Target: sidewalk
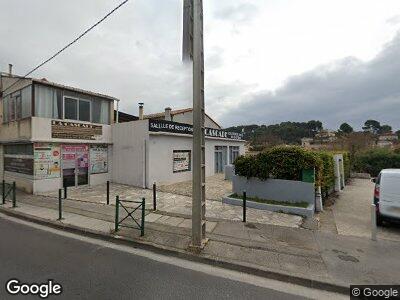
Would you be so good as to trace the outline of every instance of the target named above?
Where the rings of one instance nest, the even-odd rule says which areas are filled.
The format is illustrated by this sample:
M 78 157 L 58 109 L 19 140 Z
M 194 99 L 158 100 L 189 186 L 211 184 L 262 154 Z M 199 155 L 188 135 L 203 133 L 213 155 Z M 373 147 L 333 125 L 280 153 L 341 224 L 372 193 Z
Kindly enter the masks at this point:
M 157 210 L 163 213 L 173 216 L 191 216 L 192 210 L 191 204 L 193 199 L 188 196 L 157 191 Z M 247 211 L 247 219 L 251 222 L 284 226 L 289 227 L 299 227 L 303 221 L 302 217 L 288 214 L 248 208 Z M 238 221 L 242 220 L 242 207 L 223 204 L 221 199 L 218 201 L 206 199 L 206 215 L 207 219 L 212 221 L 221 219 Z M 110 186 L 110 203 L 115 205 L 115 196 L 119 195 L 120 199 L 129 200 L 137 200 L 144 197 L 146 200 L 146 208 L 152 208 L 152 190 L 112 183 Z M 106 204 L 106 185 L 87 186 L 73 187 L 68 188 L 68 199 L 90 202 L 98 204 Z M 58 191 L 41 194 L 41 196 L 58 197 Z
M 346 237 L 331 233 L 263 224 L 246 223 L 222 220 L 207 222 L 207 228 L 209 241 L 200 256 L 187 252 L 190 239 L 191 220 L 183 217 L 168 216 L 162 213 L 146 212 L 145 237 L 140 237 L 140 231 L 131 229 L 121 229 L 115 236 L 113 232 L 114 226 L 115 207 L 99 204 L 68 200 L 63 201 L 64 220 L 58 221 L 57 198 L 34 196 L 25 197 L 17 197 L 17 208 L 12 208 L 10 203 L 0 207 L 0 212 L 48 223 L 54 226 L 95 234 L 103 238 L 125 240 L 178 253 L 191 259 L 204 259 L 215 264 L 259 275 L 315 287 L 345 292 L 344 288 L 352 284 L 396 284 L 400 275 L 400 243 L 393 241 L 380 241 L 374 242 L 366 238 Z

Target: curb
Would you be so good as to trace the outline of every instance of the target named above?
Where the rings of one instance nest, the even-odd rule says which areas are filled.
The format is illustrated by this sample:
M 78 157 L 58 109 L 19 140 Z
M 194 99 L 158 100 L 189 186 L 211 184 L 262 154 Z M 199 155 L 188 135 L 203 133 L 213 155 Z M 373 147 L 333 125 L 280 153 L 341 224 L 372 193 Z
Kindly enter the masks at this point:
M 338 285 L 332 283 L 310 279 L 279 272 L 260 269 L 224 260 L 217 259 L 206 255 L 197 255 L 187 252 L 181 252 L 176 249 L 171 249 L 143 241 L 128 238 L 105 233 L 68 224 L 64 224 L 59 222 L 45 219 L 19 212 L 14 211 L 0 207 L 0 213 L 23 220 L 41 225 L 47 226 L 56 229 L 60 229 L 68 232 L 122 245 L 145 250 L 158 254 L 172 256 L 178 258 L 183 259 L 240 272 L 270 279 L 281 281 L 306 287 L 316 289 L 348 295 L 350 287 Z

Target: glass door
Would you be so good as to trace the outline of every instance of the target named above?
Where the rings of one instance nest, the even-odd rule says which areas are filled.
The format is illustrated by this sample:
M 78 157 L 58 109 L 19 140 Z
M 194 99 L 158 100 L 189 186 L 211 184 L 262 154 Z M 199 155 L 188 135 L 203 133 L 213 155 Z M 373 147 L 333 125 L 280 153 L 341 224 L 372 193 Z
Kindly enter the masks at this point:
M 88 184 L 88 145 L 62 145 L 62 162 L 63 180 L 63 186 L 75 186 Z

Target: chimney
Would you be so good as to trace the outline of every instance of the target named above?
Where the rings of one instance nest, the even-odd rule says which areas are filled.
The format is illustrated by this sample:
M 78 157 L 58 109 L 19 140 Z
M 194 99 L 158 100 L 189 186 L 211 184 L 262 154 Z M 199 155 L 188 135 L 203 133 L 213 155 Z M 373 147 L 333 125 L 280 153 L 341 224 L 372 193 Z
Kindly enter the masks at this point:
M 13 65 L 11 64 L 9 64 L 9 75 L 12 76 L 12 71 Z
M 172 121 L 171 114 L 171 110 L 173 110 L 169 107 L 168 107 L 166 108 L 165 109 L 165 120 L 168 121 Z
M 139 103 L 139 120 L 143 120 L 144 118 L 144 110 L 143 106 L 144 108 L 144 103 Z

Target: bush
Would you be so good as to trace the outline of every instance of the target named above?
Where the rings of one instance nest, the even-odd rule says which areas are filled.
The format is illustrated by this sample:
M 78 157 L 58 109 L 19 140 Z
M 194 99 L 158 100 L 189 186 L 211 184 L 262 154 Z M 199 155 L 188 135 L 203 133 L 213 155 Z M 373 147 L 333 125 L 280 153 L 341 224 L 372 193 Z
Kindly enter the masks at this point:
M 376 177 L 382 169 L 393 168 L 400 168 L 400 154 L 390 150 L 386 149 L 375 149 L 363 152 L 362 152 L 355 155 L 354 164 L 354 170 L 358 172 L 362 172 L 369 173 L 371 176 Z
M 286 147 L 282 146 L 272 148 L 255 156 L 241 156 L 234 162 L 236 174 L 247 178 L 254 177 L 264 180 L 273 177 L 278 179 L 293 180 L 301 180 L 302 170 L 315 168 L 316 172 L 316 180 L 317 186 L 323 182 L 323 162 L 319 155 L 315 153 L 296 146 Z
M 335 182 L 334 163 L 333 154 L 328 152 L 315 152 L 315 156 L 316 155 L 321 159 L 323 167 L 321 171 L 322 172 L 321 177 L 321 189 L 327 192 L 330 188 L 334 186 Z

